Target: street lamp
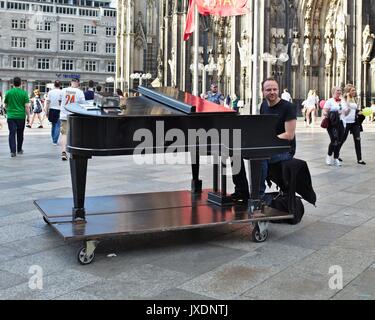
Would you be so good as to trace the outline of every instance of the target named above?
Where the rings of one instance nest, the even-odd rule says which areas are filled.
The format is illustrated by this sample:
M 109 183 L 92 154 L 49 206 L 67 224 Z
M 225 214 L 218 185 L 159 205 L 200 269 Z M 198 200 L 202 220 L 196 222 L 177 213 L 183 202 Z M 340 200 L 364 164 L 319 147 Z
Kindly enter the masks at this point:
M 152 78 L 152 75 L 149 73 L 134 73 L 130 75 L 130 78 L 133 80 L 137 79 L 138 81 L 139 79 L 139 86 L 142 86 L 143 80 L 147 80 L 146 81 Z M 146 84 L 147 86 L 147 83 Z
M 262 55 L 262 60 L 266 62 L 267 62 L 267 76 L 269 77 L 271 76 L 272 66 L 277 65 L 277 66 L 281 66 L 289 60 L 289 55 L 286 53 L 279 53 L 281 54 L 277 57 L 276 57 L 271 54 L 267 52 Z

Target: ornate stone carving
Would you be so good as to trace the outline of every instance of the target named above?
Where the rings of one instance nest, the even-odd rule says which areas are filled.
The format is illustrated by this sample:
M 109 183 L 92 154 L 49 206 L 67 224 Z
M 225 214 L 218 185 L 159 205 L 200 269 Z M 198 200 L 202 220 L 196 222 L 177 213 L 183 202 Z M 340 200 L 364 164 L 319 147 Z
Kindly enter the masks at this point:
M 239 52 L 240 54 L 240 59 L 242 67 L 247 67 L 249 62 L 249 47 L 248 38 L 246 30 L 245 29 L 242 33 L 241 38 L 241 45 L 238 43 L 237 42 Z
M 175 48 L 172 48 L 171 53 L 171 59 L 168 60 L 168 63 L 170 67 L 171 77 L 171 85 L 172 87 L 176 87 L 176 61 Z
M 299 40 L 298 38 L 294 38 L 294 41 L 292 45 L 291 46 L 292 62 L 292 66 L 298 66 L 299 64 L 299 59 L 301 51 L 301 49 L 299 45 Z
M 306 38 L 305 41 L 303 48 L 303 52 L 304 64 L 306 66 L 311 66 L 311 53 L 312 55 L 311 48 L 310 39 L 308 38 Z
M 320 40 L 319 38 L 316 38 L 313 47 L 313 65 L 318 66 L 320 62 L 321 54 L 322 54 Z
M 346 30 L 345 15 L 342 13 L 337 14 L 336 31 L 335 37 L 336 43 L 337 58 L 339 62 L 343 62 L 346 61 Z
M 375 35 L 371 33 L 369 24 L 365 26 L 362 36 L 363 46 L 363 51 L 362 60 L 365 62 L 369 62 L 371 57 L 371 54 L 374 44 Z
M 330 39 L 328 38 L 326 38 L 326 41 L 324 47 L 325 61 L 325 65 L 330 67 L 332 59 L 333 55 L 333 47 Z

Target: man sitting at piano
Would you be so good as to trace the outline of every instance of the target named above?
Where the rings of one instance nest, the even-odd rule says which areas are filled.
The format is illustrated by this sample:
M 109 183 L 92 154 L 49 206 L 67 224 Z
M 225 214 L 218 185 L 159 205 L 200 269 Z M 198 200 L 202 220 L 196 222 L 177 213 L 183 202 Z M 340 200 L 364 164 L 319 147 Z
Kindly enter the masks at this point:
M 260 199 L 264 197 L 266 189 L 266 180 L 268 173 L 268 165 L 290 160 L 294 157 L 296 148 L 296 140 L 295 136 L 297 117 L 296 107 L 291 103 L 280 98 L 279 84 L 274 78 L 268 78 L 262 82 L 262 89 L 264 100 L 259 111 L 261 115 L 269 115 L 267 114 L 277 115 L 279 120 L 277 124 L 276 131 L 278 138 L 290 141 L 291 149 L 287 152 L 272 156 L 270 160 L 262 161 L 262 166 L 260 192 Z M 244 162 L 242 159 L 241 170 L 238 175 L 233 175 L 233 182 L 235 186 L 235 193 L 231 195 L 234 202 L 247 202 L 249 198 L 249 187 L 245 169 Z
M 225 100 L 224 96 L 220 91 L 219 93 L 217 84 L 213 83 L 212 83 L 210 88 L 212 89 L 205 94 L 202 94 L 202 98 L 206 100 L 214 103 L 219 105 L 223 105 Z

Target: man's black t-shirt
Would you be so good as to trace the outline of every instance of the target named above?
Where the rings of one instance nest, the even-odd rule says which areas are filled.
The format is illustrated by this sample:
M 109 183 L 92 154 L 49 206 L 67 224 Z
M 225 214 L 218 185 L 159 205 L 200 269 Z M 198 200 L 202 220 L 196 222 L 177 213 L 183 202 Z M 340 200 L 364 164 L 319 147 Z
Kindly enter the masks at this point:
M 278 120 L 276 128 L 276 135 L 282 134 L 286 132 L 285 127 L 285 122 L 291 121 L 297 119 L 297 113 L 296 106 L 289 102 L 281 99 L 279 103 L 272 107 L 269 106 L 266 100 L 262 104 L 260 110 L 260 115 L 278 115 Z M 291 151 L 294 155 L 296 148 L 296 138 L 291 143 L 292 150 Z

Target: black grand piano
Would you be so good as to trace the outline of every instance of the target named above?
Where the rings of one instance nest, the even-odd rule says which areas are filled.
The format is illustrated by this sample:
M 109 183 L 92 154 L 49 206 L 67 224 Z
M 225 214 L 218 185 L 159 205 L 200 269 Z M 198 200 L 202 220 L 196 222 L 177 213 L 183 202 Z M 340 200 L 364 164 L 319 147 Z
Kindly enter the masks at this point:
M 250 222 L 254 224 L 253 241 L 264 242 L 268 238 L 267 222 L 271 220 L 290 219 L 290 215 L 274 212 L 258 216 L 254 214 L 259 193 L 260 171 L 260 161 L 278 153 L 287 151 L 290 147 L 286 141 L 278 139 L 275 132 L 277 118 L 273 116 L 242 116 L 233 111 L 173 88 L 164 88 L 152 89 L 139 87 L 140 97 L 129 98 L 123 108 L 115 107 L 72 104 L 65 107 L 72 113 L 69 117 L 68 151 L 70 155 L 70 163 L 73 199 L 56 199 L 35 201 L 45 220 L 66 240 L 72 239 L 86 241 L 78 253 L 78 261 L 82 264 L 91 263 L 94 258 L 94 251 L 100 240 L 123 235 L 194 228 L 217 225 Z M 191 156 L 192 178 L 190 191 L 167 192 L 91 197 L 85 195 L 88 160 L 96 156 L 132 156 L 137 152 L 148 154 L 178 152 L 189 152 Z M 251 181 L 251 200 L 248 206 L 235 206 L 227 195 L 227 158 L 238 162 L 242 157 L 249 159 L 249 181 Z M 212 190 L 202 190 L 202 182 L 199 178 L 199 160 L 201 156 L 214 156 Z

